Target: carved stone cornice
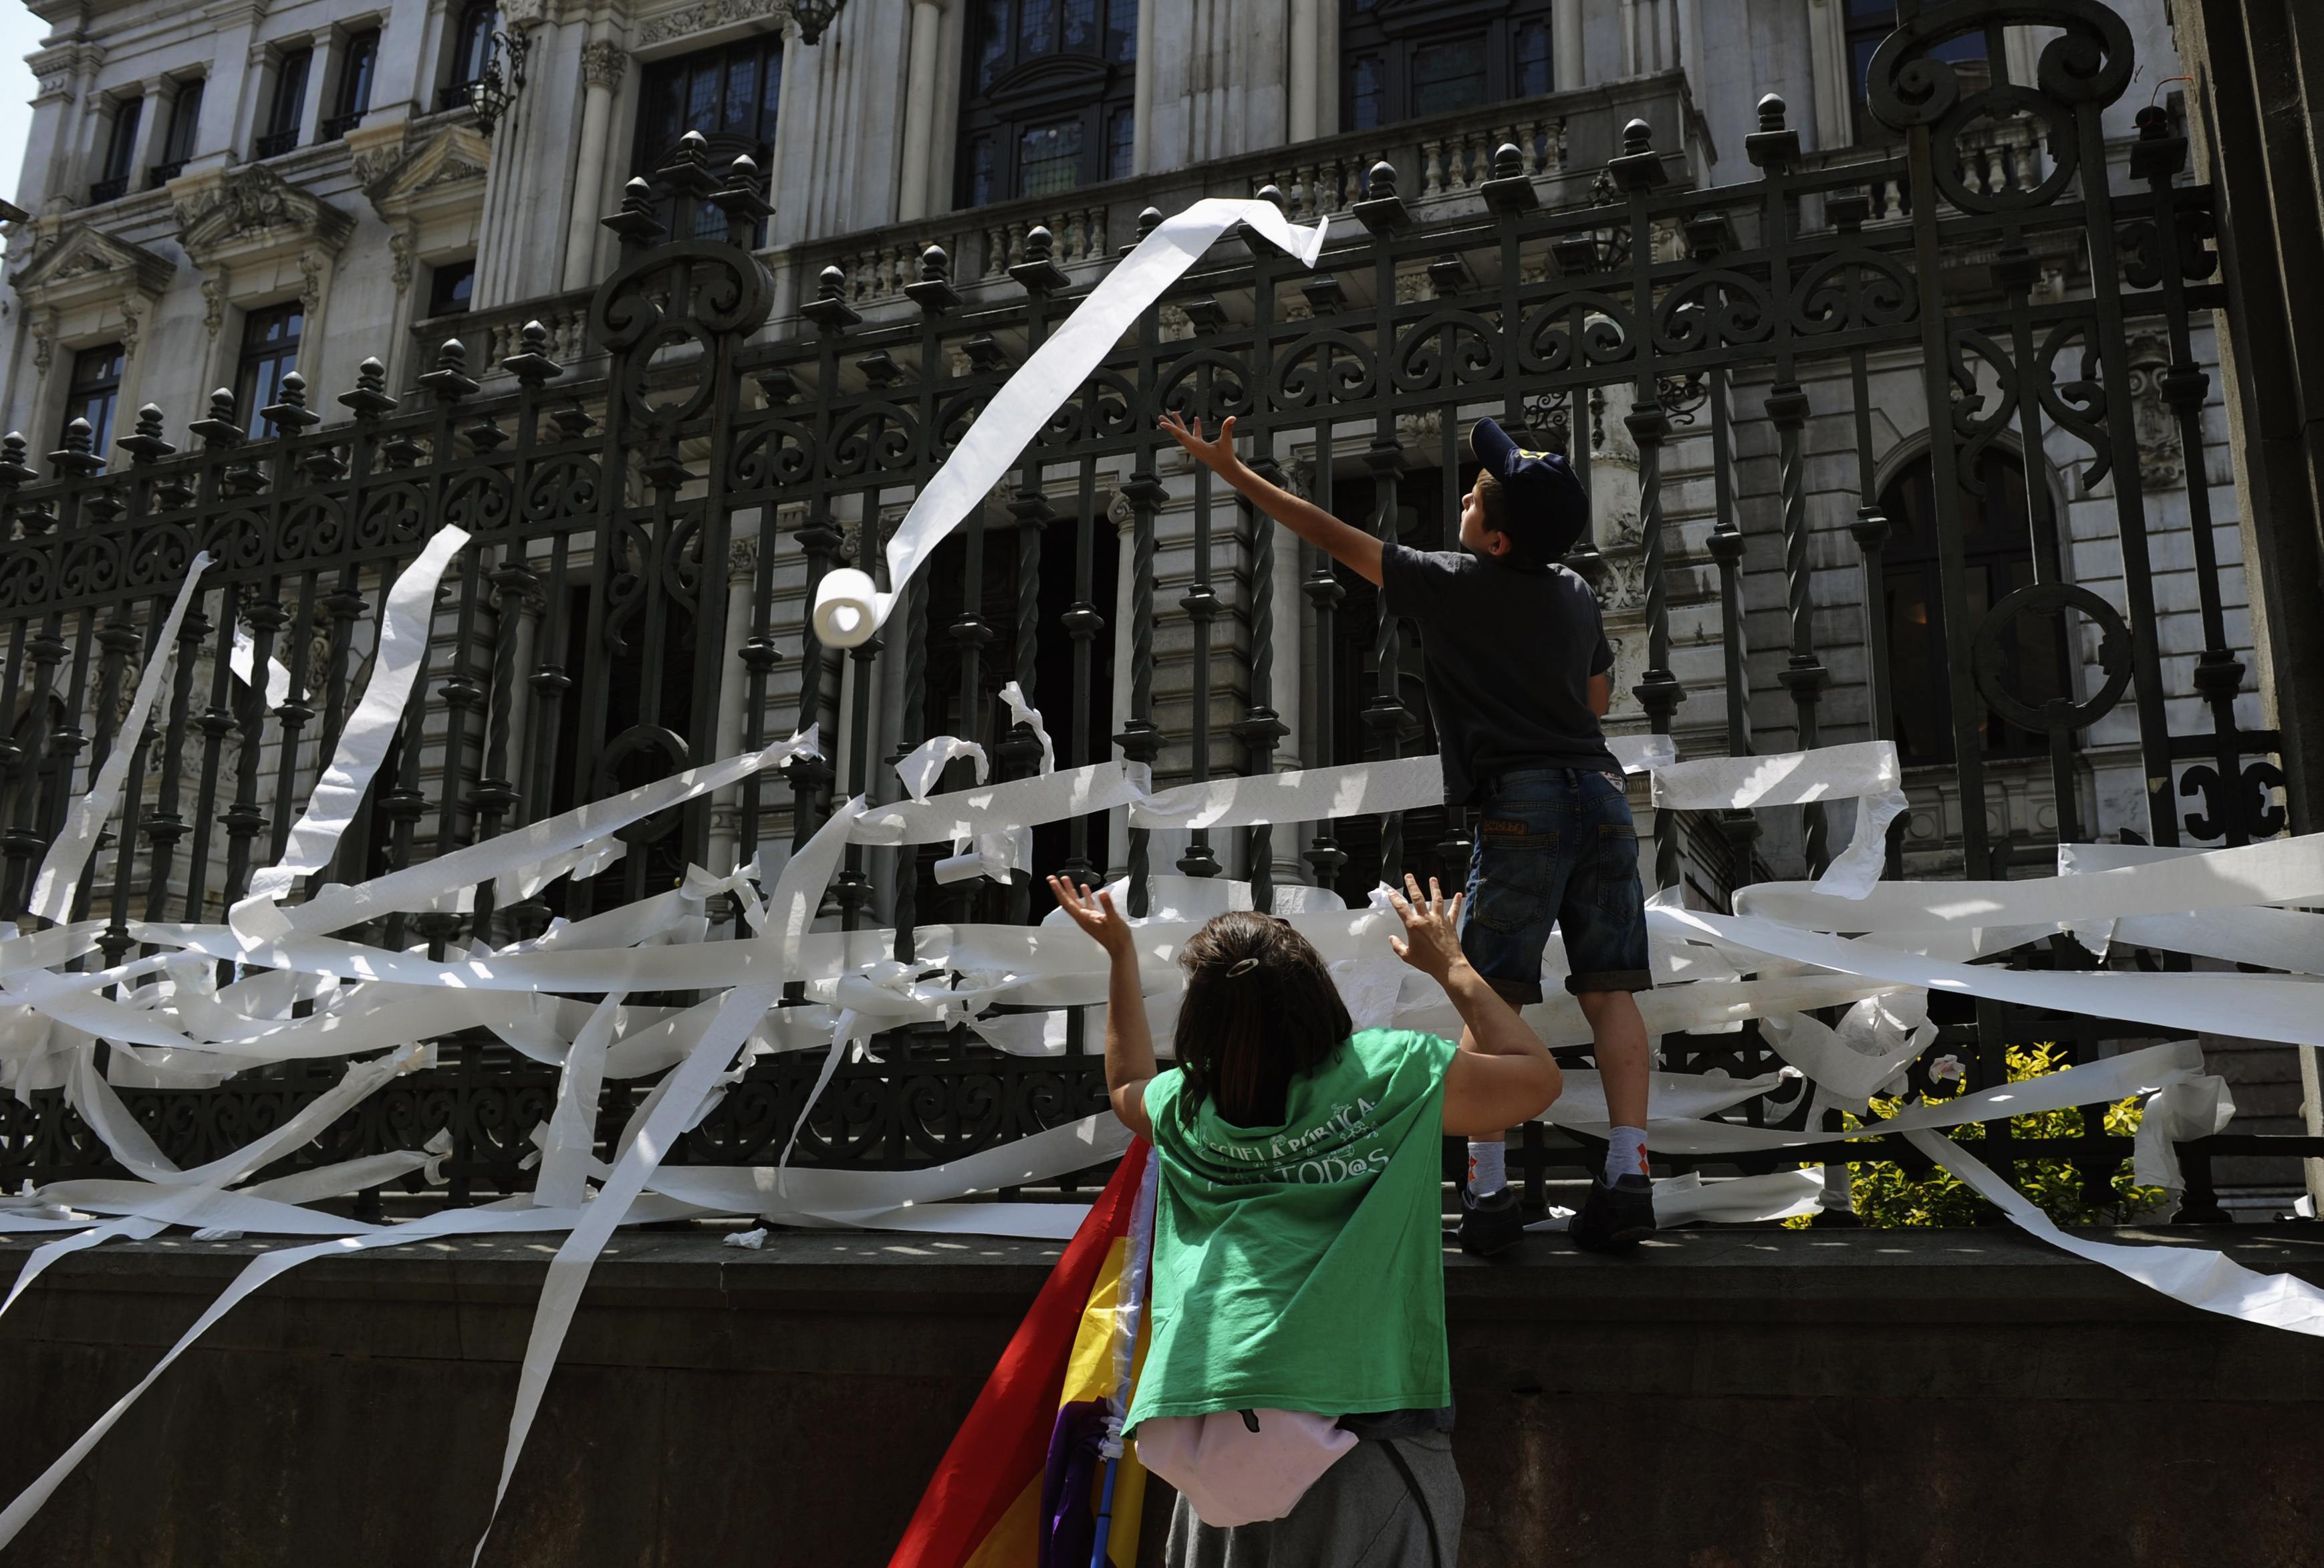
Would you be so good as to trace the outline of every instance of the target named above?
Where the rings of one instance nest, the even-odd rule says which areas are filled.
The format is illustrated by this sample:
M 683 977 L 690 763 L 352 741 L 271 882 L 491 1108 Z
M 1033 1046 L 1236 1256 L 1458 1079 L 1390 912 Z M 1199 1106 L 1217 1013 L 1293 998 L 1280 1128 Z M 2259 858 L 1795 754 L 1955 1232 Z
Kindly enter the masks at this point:
M 12 275 L 10 281 L 14 291 L 37 310 L 65 312 L 93 302 L 123 306 L 133 300 L 154 301 L 165 291 L 176 270 L 175 263 L 138 244 L 100 230 L 84 218 L 42 218 L 30 262 Z
M 773 21 L 778 30 L 788 30 L 793 22 L 789 0 L 695 0 L 691 3 L 642 18 L 636 42 L 642 48 L 744 22 L 765 19 Z
M 366 149 L 355 169 L 373 206 L 392 226 L 417 223 L 449 211 L 480 210 L 492 153 L 490 142 L 467 123 L 445 123 L 396 143 Z
M 355 219 L 347 213 L 286 180 L 265 165 L 249 163 L 198 180 L 181 180 L 171 186 L 182 249 L 205 272 L 215 267 L 316 254 L 336 254 L 355 227 Z
M 93 73 L 106 57 L 105 46 L 94 42 L 70 42 L 36 51 L 25 58 L 36 79 L 35 104 L 51 99 L 69 99 L 75 96 L 75 80 L 86 73 Z

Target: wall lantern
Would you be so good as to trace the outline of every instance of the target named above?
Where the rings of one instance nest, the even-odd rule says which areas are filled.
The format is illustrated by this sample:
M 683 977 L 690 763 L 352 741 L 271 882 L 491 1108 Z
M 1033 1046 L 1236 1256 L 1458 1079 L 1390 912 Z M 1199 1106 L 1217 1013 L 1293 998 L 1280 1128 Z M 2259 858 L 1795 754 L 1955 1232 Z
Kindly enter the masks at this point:
M 823 32 L 832 24 L 845 4 L 845 0 L 792 0 L 791 12 L 798 27 L 802 43 L 812 46 L 817 44 Z
M 523 31 L 512 34 L 496 31 L 491 34 L 491 42 L 482 74 L 467 87 L 469 103 L 474 113 L 478 132 L 489 140 L 498 122 L 510 111 L 525 85 L 524 62 L 530 42 Z M 503 59 L 506 62 L 505 76 L 503 69 Z

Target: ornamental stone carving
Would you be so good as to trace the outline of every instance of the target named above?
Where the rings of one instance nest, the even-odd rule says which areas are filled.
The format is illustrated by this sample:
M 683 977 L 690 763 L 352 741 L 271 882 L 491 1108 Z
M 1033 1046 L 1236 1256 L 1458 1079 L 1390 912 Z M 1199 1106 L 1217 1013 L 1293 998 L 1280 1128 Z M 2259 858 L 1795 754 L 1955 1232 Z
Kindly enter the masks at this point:
M 336 255 L 354 228 L 355 218 L 337 207 L 289 182 L 263 164 L 250 164 L 230 169 L 198 184 L 174 203 L 180 244 L 196 264 L 207 272 L 220 264 L 243 264 L 260 259 L 289 260 L 308 252 Z
M 2187 466 L 2178 415 L 2164 398 L 2163 382 L 2171 362 L 2170 346 L 2163 335 L 2150 332 L 2133 334 L 2128 340 L 2129 383 L 2142 487 L 2150 492 L 2178 488 L 2186 481 Z
M 731 539 L 728 554 L 728 576 L 730 584 L 737 586 L 754 582 L 759 557 L 759 542 L 756 535 L 745 535 Z
M 481 203 L 484 181 L 491 161 L 490 143 L 466 125 L 445 125 L 419 140 L 371 150 L 355 171 L 373 206 L 392 222 L 420 208 Z
M 230 272 L 226 267 L 215 267 L 201 281 L 200 291 L 204 304 L 204 322 L 208 335 L 214 339 L 221 329 L 230 285 Z
M 790 0 L 698 0 L 695 3 L 647 18 L 641 23 L 637 42 L 641 48 L 740 23 L 764 19 L 772 21 L 777 30 L 788 30 L 792 21 Z
M 38 219 L 32 260 L 14 273 L 10 283 L 27 306 L 32 325 L 34 368 L 45 373 L 59 341 L 100 331 L 118 337 L 125 357 L 134 360 L 149 311 L 167 289 L 177 269 L 174 263 L 136 244 L 97 230 L 84 215 Z
M 585 87 L 618 91 L 628 63 L 628 53 L 617 43 L 610 40 L 602 40 L 585 46 L 581 56 L 582 76 Z
M 42 220 L 34 239 L 32 261 L 11 279 L 15 291 L 37 309 L 69 310 L 87 303 L 116 305 L 132 298 L 160 299 L 176 271 L 176 264 L 141 245 L 99 230 L 83 217 Z

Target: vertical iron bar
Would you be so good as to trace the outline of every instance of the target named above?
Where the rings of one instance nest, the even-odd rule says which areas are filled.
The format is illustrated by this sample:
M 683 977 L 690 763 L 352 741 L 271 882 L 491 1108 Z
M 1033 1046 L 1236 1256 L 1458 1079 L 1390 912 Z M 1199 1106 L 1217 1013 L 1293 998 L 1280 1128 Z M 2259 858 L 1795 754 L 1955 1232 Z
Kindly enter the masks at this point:
M 2210 710 L 2218 795 L 2212 814 L 2230 846 L 2249 843 L 2260 803 L 2244 779 L 2235 704 L 2245 669 L 2228 644 L 2224 617 L 2201 419 L 2209 380 L 2194 358 L 2185 291 L 2187 238 L 2181 230 L 2174 178 L 2186 165 L 2187 138 L 2171 134 L 2169 111 L 2152 105 L 2137 113 L 2139 140 L 2133 149 L 2131 173 L 2148 181 L 2154 217 L 2153 263 L 2160 280 L 2172 358 L 2160 388 L 2179 425 L 2204 644 L 2193 672 L 2193 683 Z

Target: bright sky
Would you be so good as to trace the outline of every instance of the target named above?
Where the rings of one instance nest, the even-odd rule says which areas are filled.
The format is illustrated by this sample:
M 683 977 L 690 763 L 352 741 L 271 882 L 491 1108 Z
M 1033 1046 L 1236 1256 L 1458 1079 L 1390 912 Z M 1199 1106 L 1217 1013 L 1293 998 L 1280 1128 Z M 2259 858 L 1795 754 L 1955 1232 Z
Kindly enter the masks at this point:
M 32 118 L 30 101 L 35 90 L 35 80 L 23 58 L 38 47 L 48 31 L 48 23 L 32 13 L 21 0 L 0 0 L 0 192 L 13 196 L 22 171 L 23 152 Z

